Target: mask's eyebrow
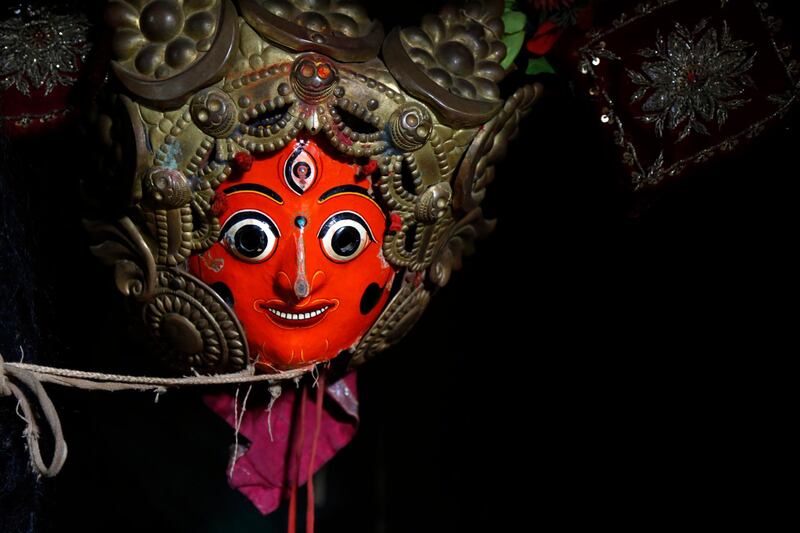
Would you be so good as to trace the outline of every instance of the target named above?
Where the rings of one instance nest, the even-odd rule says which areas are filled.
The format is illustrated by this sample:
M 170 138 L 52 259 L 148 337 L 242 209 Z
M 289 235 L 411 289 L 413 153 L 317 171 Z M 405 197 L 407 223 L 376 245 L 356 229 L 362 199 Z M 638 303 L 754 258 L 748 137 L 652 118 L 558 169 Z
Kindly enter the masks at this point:
M 246 193 L 246 192 L 258 194 L 266 197 L 274 201 L 280 205 L 281 205 L 285 202 L 280 195 L 268 187 L 259 184 L 247 183 L 234 185 L 224 190 L 225 195 L 228 196 L 239 193 Z
M 361 196 L 371 201 L 377 208 L 382 210 L 369 193 L 367 189 L 356 185 L 341 185 L 333 188 L 323 193 L 318 199 L 318 203 L 321 204 L 334 197 L 350 194 Z

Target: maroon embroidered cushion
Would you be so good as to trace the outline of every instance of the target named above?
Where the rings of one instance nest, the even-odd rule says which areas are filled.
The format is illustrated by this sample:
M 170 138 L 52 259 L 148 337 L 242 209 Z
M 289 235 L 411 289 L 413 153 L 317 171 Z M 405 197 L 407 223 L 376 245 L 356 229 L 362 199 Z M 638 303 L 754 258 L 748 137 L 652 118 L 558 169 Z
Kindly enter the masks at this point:
M 750 0 L 661 0 L 643 3 L 627 1 L 601 3 L 595 10 L 594 28 L 577 45 L 571 44 L 572 61 L 578 69 L 579 86 L 596 102 L 598 118 L 606 125 L 615 143 L 620 147 L 623 165 L 634 189 L 656 184 L 669 177 L 685 173 L 698 164 L 737 149 L 783 116 L 797 99 L 799 69 L 784 38 L 789 34 L 767 4 Z

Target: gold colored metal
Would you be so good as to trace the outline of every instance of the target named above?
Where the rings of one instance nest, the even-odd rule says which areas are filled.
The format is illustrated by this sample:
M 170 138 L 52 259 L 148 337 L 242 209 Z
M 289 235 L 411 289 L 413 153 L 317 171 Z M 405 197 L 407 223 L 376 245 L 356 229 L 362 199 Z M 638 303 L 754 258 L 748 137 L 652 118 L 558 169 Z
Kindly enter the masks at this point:
M 185 259 L 212 246 L 219 239 L 219 223 L 214 212 L 215 189 L 233 173 L 237 153 L 259 154 L 278 151 L 302 133 L 324 136 L 333 148 L 352 158 L 368 158 L 378 164 L 373 187 L 395 224 L 384 236 L 383 255 L 403 280 L 377 322 L 352 351 L 354 365 L 399 340 L 423 312 L 434 290 L 448 282 L 452 270 L 460 267 L 462 254 L 471 252 L 474 240 L 493 229 L 478 207 L 494 174 L 494 166 L 540 93 L 539 86 L 524 86 L 503 103 L 496 85 L 503 76 L 502 2 L 469 2 L 464 8 L 445 7 L 439 15 L 425 17 L 420 27 L 393 30 L 383 45 L 385 64 L 376 57 L 384 30 L 350 2 L 320 2 L 326 11 L 301 10 L 301 1 L 240 0 L 241 19 L 228 0 L 181 3 L 163 0 L 140 2 L 116 0 L 109 3 L 109 23 L 115 30 L 116 74 L 131 93 L 98 120 L 107 132 L 126 130 L 123 150 L 135 151 L 136 158 L 116 158 L 125 168 L 108 173 L 128 198 L 121 230 L 112 225 L 92 224 L 97 254 L 114 267 L 121 292 L 139 299 L 145 323 L 180 368 L 217 372 L 239 368 L 247 362 L 247 344 L 231 309 L 201 282 L 185 273 Z M 192 38 L 194 53 L 180 48 Z M 109 132 L 108 147 L 121 146 Z
M 340 61 L 353 62 L 366 61 L 376 57 L 384 37 L 383 28 L 381 24 L 370 19 L 363 7 L 354 2 L 347 1 L 313 2 L 293 0 L 240 0 L 239 4 L 246 21 L 266 39 L 296 51 L 317 51 Z

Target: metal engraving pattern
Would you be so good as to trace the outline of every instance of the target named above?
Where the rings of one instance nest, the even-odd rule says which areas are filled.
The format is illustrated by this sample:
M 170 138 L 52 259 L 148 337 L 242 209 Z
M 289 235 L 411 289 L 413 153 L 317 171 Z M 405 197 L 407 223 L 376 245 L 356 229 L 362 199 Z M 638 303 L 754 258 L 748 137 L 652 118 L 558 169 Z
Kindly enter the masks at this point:
M 327 55 L 337 60 L 346 62 L 363 61 L 376 57 L 383 39 L 383 26 L 378 22 L 371 20 L 362 6 L 355 2 L 346 0 L 240 0 L 240 6 L 244 19 L 265 38 L 273 41 L 294 51 L 316 51 Z
M 113 0 L 106 6 L 105 21 L 115 31 L 112 40 L 113 66 L 118 77 L 131 91 L 153 100 L 170 100 L 179 98 L 218 77 L 227 61 L 236 38 L 236 12 L 229 0 L 161 0 L 143 1 Z
M 167 365 L 183 372 L 215 373 L 221 371 L 234 371 L 244 368 L 248 359 L 244 332 L 234 314 L 221 298 L 203 283 L 187 273 L 169 269 L 160 269 L 157 276 L 157 286 L 152 297 L 142 308 L 143 321 L 157 342 Z
M 500 39 L 504 32 L 502 19 L 503 1 L 472 1 L 463 6 L 447 5 L 437 14 L 424 17 L 420 26 L 392 30 L 383 46 L 384 58 L 389 69 L 403 87 L 414 96 L 433 105 L 443 121 L 450 125 L 465 127 L 482 123 L 492 116 L 500 106 L 498 82 L 505 77 L 505 71 L 500 64 L 506 54 L 506 47 Z

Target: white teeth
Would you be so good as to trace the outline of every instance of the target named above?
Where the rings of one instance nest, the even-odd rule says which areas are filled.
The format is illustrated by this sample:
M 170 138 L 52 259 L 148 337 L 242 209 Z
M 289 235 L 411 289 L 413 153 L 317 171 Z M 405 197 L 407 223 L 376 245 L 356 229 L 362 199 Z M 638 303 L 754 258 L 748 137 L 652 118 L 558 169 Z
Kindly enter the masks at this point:
M 286 313 L 273 308 L 268 308 L 268 311 L 284 319 L 289 320 L 305 320 L 316 317 L 320 315 L 329 309 L 329 306 L 325 306 L 322 308 L 311 312 L 295 314 L 296 313 Z

